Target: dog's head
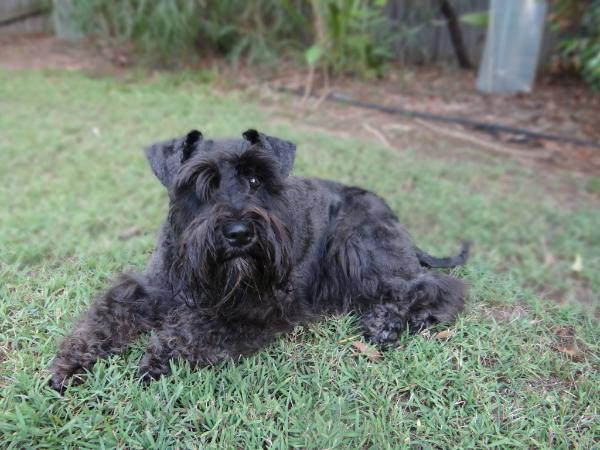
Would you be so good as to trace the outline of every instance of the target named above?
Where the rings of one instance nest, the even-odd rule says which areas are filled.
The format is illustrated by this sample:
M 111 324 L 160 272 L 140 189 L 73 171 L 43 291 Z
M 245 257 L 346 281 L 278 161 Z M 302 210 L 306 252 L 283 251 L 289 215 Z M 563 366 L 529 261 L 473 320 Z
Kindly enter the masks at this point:
M 231 309 L 247 306 L 239 304 L 251 300 L 267 300 L 276 290 L 284 288 L 290 269 L 290 238 L 287 223 L 285 192 L 287 177 L 293 165 L 295 146 L 291 143 L 250 130 L 246 131 L 241 139 L 225 140 L 205 140 L 200 132 L 193 130 L 183 138 L 153 145 L 146 152 L 153 171 L 169 192 L 170 202 L 169 219 L 173 232 L 174 259 L 171 269 L 171 280 L 185 298 L 208 307 Z

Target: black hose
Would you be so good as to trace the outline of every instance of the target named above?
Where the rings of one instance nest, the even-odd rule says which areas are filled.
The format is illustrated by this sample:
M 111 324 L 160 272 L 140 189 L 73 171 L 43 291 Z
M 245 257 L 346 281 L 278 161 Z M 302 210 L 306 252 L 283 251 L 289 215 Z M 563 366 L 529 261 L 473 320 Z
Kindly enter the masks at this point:
M 587 140 L 566 136 L 550 134 L 514 127 L 491 123 L 478 121 L 461 117 L 434 114 L 394 107 L 353 99 L 335 94 L 329 94 L 324 98 L 328 101 L 379 111 L 391 114 L 399 115 L 433 121 L 458 124 L 491 133 L 499 132 L 520 135 L 538 139 L 568 143 L 579 146 L 585 146 L 589 147 L 600 148 L 600 142 L 593 140 Z M 278 91 L 293 94 L 299 96 L 304 94 L 298 90 L 282 87 Z

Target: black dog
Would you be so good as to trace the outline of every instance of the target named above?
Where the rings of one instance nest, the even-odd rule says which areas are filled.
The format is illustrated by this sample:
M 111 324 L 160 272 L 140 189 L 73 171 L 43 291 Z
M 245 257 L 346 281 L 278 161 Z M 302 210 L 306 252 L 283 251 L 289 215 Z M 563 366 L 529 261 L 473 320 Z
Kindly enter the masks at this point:
M 97 299 L 62 343 L 51 369 L 50 387 L 62 391 L 68 378 L 92 366 L 97 359 L 119 352 L 142 333 L 154 330 L 154 336 L 140 364 L 140 375 L 148 380 L 169 373 L 169 360 L 186 359 L 195 367 L 245 355 L 262 348 L 276 335 L 327 314 L 354 311 L 361 317 L 367 337 L 377 344 L 393 344 L 407 328 L 413 333 L 438 322 L 450 322 L 462 309 L 466 290 L 462 281 L 441 273 L 426 271 L 424 267 L 452 267 L 466 262 L 467 246 L 457 257 L 437 259 L 418 249 L 387 204 L 374 193 L 330 181 L 289 176 L 295 156 L 295 145 L 248 129 L 239 140 L 205 141 L 199 131 L 191 131 L 185 138 L 152 145 L 146 152 L 153 171 L 169 192 L 170 210 L 145 274 L 125 274 L 105 293 Z

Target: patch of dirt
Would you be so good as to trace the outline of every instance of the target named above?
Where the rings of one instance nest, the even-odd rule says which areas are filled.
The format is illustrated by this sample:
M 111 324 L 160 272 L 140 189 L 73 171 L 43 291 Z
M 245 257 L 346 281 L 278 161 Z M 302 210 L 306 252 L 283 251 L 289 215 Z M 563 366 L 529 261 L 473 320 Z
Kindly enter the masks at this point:
M 446 161 L 450 164 L 473 161 L 494 165 L 500 158 L 514 160 L 538 174 L 530 179 L 531 187 L 530 192 L 544 198 L 552 198 L 562 208 L 569 210 L 585 205 L 600 205 L 600 194 L 586 191 L 586 182 L 600 177 L 600 148 L 591 148 L 556 142 L 525 140 L 521 142 L 510 142 L 507 136 L 498 136 L 453 124 L 444 124 L 329 102 L 323 97 L 329 92 L 349 92 L 348 97 L 394 106 L 405 107 L 402 96 L 407 94 L 386 91 L 389 81 L 373 84 L 343 79 L 329 90 L 315 87 L 312 92 L 322 97 L 305 98 L 280 91 L 281 87 L 296 89 L 302 86 L 303 78 L 290 68 L 285 75 L 259 80 L 254 73 L 243 72 L 236 75 L 236 84 L 252 97 L 260 101 L 276 120 L 287 123 L 293 122 L 295 127 L 310 133 L 322 132 L 343 138 L 374 142 L 399 152 L 410 151 L 422 157 Z M 582 128 L 570 136 L 580 139 L 595 139 L 600 132 L 600 95 L 593 95 L 584 87 L 576 83 L 574 90 L 588 92 L 589 102 L 581 97 L 583 105 L 561 103 L 559 117 L 570 115 L 578 118 L 578 110 L 584 110 L 588 121 L 598 121 L 598 133 L 584 134 Z M 502 97 L 496 102 L 508 105 L 497 121 L 502 124 L 513 125 L 502 118 L 512 116 L 509 107 L 519 111 L 519 101 L 511 105 L 509 97 Z M 518 127 L 539 131 L 547 131 L 553 134 L 566 133 L 567 129 L 561 129 L 558 125 L 548 125 L 549 130 L 540 130 L 532 123 L 515 123 Z M 514 179 L 508 172 L 501 181 L 508 193 L 514 190 Z M 511 97 L 522 101 L 524 112 L 535 102 L 521 95 Z M 479 110 L 469 117 L 466 105 L 462 115 L 477 120 L 482 120 Z M 427 112 L 429 97 L 423 96 L 421 109 Z M 416 110 L 419 106 L 417 98 L 412 98 L 412 108 Z M 542 97 L 546 95 L 547 85 L 541 82 Z M 554 95 L 567 97 L 568 88 Z M 472 96 L 485 100 L 484 96 L 475 92 Z M 450 79 L 460 76 L 469 77 L 450 73 Z M 537 99 L 537 90 L 530 95 Z M 225 75 L 224 80 L 234 79 Z M 482 177 L 481 183 L 487 183 Z
M 484 309 L 483 314 L 499 322 L 511 322 L 525 318 L 530 316 L 530 312 L 520 305 L 515 306 L 489 306 Z
M 555 335 L 554 339 L 555 343 L 552 348 L 557 352 L 563 355 L 569 359 L 576 362 L 580 362 L 584 360 L 589 352 L 587 346 L 582 342 L 576 338 L 575 328 L 572 326 L 558 326 L 554 328 Z
M 598 301 L 598 295 L 591 286 L 589 281 L 580 278 L 576 272 L 571 271 L 565 274 L 565 280 L 568 281 L 568 288 L 555 288 L 545 285 L 541 286 L 537 284 L 529 283 L 525 283 L 523 287 L 539 293 L 543 297 L 551 300 L 560 305 L 577 304 L 582 305 L 591 315 L 600 320 L 600 304 Z M 548 265 L 552 263 L 545 262 L 544 264 Z
M 510 95 L 486 95 L 476 91 L 476 73 L 426 68 L 400 68 L 387 79 L 371 83 L 347 79 L 336 80 L 334 85 L 322 80 L 313 84 L 310 97 L 303 98 L 307 111 L 330 108 L 332 104 L 324 99 L 328 95 L 421 113 L 440 115 L 494 124 L 600 143 L 600 95 L 592 93 L 587 86 L 575 80 L 543 78 L 536 83 L 533 93 Z M 501 132 L 485 132 L 451 123 L 442 123 L 412 118 L 407 115 L 396 115 L 342 105 L 336 111 L 335 118 L 351 123 L 355 131 L 357 123 L 374 137 L 387 145 L 395 140 L 397 131 L 405 132 L 415 128 L 425 129 L 433 135 L 468 144 L 491 153 L 522 159 L 529 159 L 548 167 L 558 167 L 589 173 L 600 173 L 600 148 L 534 138 L 521 134 L 509 134 Z M 306 76 L 297 72 L 268 81 L 273 90 L 283 88 L 302 92 L 306 86 Z
M 120 74 L 123 70 L 123 66 L 118 64 L 118 55 L 112 56 L 100 51 L 89 43 L 76 44 L 64 42 L 53 36 L 43 35 L 36 35 L 18 36 L 10 35 L 8 36 L 0 36 L 0 68 L 7 70 L 26 70 L 57 69 L 71 71 L 81 71 L 96 74 Z

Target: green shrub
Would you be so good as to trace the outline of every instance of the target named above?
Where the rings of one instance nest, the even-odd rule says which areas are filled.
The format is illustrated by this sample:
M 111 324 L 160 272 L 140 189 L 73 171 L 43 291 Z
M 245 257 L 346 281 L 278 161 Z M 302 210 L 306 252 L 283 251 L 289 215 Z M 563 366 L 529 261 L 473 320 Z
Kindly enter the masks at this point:
M 553 18 L 554 23 L 560 28 L 567 28 L 566 37 L 559 43 L 559 54 L 561 58 L 566 59 L 569 63 L 581 76 L 587 82 L 596 89 L 600 89 L 600 0 L 588 0 L 577 2 L 573 0 L 559 0 L 556 6 L 557 11 Z
M 173 62 L 192 53 L 194 41 L 199 32 L 200 23 L 197 19 L 199 12 L 200 3 L 196 1 L 182 0 L 153 1 L 141 0 L 55 0 L 55 23 L 59 36 L 75 39 L 85 36 L 89 36 L 113 47 L 118 47 L 133 44 L 139 55 L 153 62 Z
M 315 44 L 306 51 L 306 58 L 310 65 L 321 62 L 327 69 L 335 74 L 348 73 L 364 76 L 380 75 L 385 63 L 392 58 L 393 36 L 389 22 L 383 10 L 386 1 L 352 0 L 312 0 L 315 32 Z
M 228 57 L 235 65 L 242 58 L 249 63 L 274 63 L 282 56 L 300 50 L 310 42 L 309 11 L 307 3 L 301 0 L 251 0 L 247 1 L 231 0 L 203 0 L 199 18 L 198 49 L 203 53 L 211 53 Z
M 385 1 L 353 0 L 136 0 L 54 0 L 54 18 L 58 35 L 72 40 L 87 36 L 113 47 L 132 46 L 141 60 L 170 66 L 182 62 L 188 63 L 190 58 L 212 55 L 225 56 L 235 63 L 243 59 L 249 63 L 274 63 L 283 57 L 298 57 L 312 44 L 314 60 L 333 73 L 350 73 L 365 76 L 380 73 L 384 63 L 392 56 L 392 38 L 383 9 Z
M 309 37 L 304 30 L 307 21 L 302 13 L 302 2 L 293 0 L 255 0 L 244 2 L 232 0 L 86 0 L 55 0 L 55 23 L 59 36 L 72 39 L 88 36 L 115 47 L 131 44 L 141 58 L 151 62 L 171 64 L 183 61 L 188 62 L 187 58 L 209 54 L 216 54 L 230 57 L 236 62 L 241 57 L 246 57 L 251 62 L 262 62 L 273 59 L 287 48 L 297 48 L 302 41 L 309 42 Z

